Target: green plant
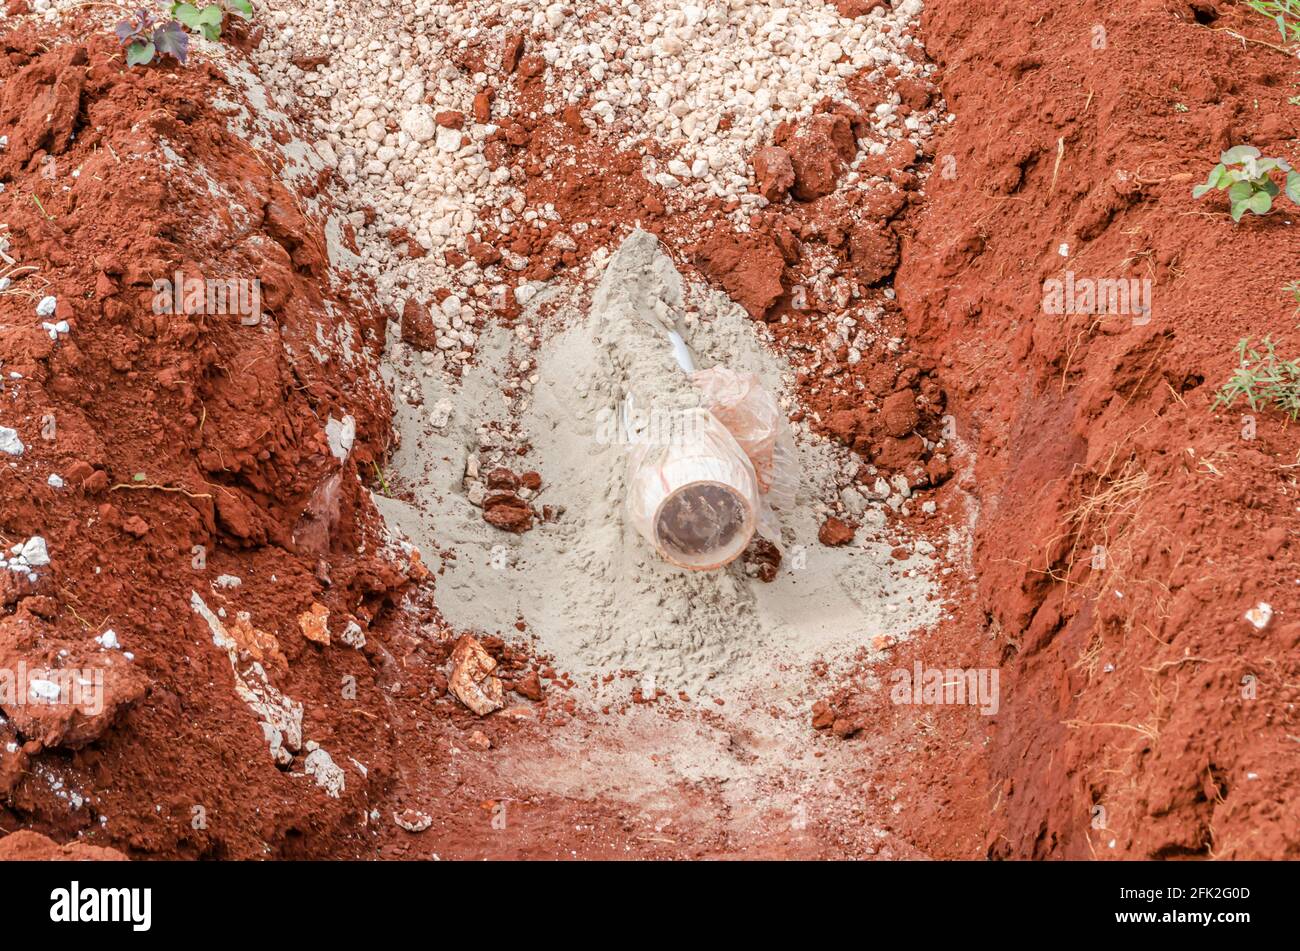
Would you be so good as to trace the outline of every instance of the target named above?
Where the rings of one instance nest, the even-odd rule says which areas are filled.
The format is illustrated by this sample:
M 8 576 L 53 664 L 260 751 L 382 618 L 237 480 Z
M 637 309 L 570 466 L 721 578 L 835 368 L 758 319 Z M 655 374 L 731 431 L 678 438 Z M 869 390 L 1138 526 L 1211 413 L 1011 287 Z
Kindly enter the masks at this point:
M 211 42 L 220 39 L 224 16 L 229 13 L 247 20 L 252 18 L 253 12 L 250 0 L 225 0 L 201 6 L 182 0 L 178 0 L 170 6 L 170 15 L 192 32 L 201 34 Z
M 1271 211 L 1274 197 L 1281 191 L 1269 174 L 1274 171 L 1286 172 L 1286 194 L 1294 202 L 1300 205 L 1300 175 L 1283 159 L 1261 157 L 1260 151 L 1253 146 L 1239 145 L 1222 153 L 1219 162 L 1209 174 L 1206 182 L 1193 188 L 1193 198 L 1198 199 L 1211 190 L 1226 191 L 1230 201 L 1231 217 L 1238 222 L 1247 210 L 1259 216 Z
M 374 474 L 381 487 L 382 493 L 385 497 L 391 497 L 392 493 L 390 487 L 382 470 L 376 462 L 372 462 Z
M 167 9 L 168 20 L 162 20 L 145 8 L 138 9 L 133 18 L 120 21 L 114 29 L 120 43 L 126 47 L 127 66 L 146 65 L 154 60 L 155 56 L 170 56 L 183 66 L 187 61 L 189 45 L 189 31 L 203 36 L 211 42 L 220 39 L 224 17 L 228 13 L 246 20 L 251 19 L 253 12 L 250 0 L 222 0 L 201 6 L 181 0 L 175 0 Z
M 126 61 L 128 66 L 145 65 L 153 61 L 155 56 L 170 56 L 183 65 L 186 61 L 188 50 L 188 37 L 180 23 L 173 20 L 165 22 L 160 21 L 148 10 L 141 8 L 136 11 L 134 18 L 120 21 L 114 29 L 121 45 L 126 47 Z
M 1248 0 L 1247 7 L 1273 20 L 1278 27 L 1283 41 L 1300 41 L 1300 0 Z
M 1236 348 L 1239 358 L 1239 365 L 1229 380 L 1217 394 L 1212 409 L 1221 406 L 1230 407 L 1239 399 L 1244 397 L 1252 409 L 1271 406 L 1286 414 L 1293 420 L 1300 416 L 1300 361 L 1287 361 L 1277 356 L 1272 338 L 1266 335 L 1259 343 L 1262 350 L 1253 347 L 1249 338 L 1242 339 Z
M 1283 292 L 1289 295 L 1297 306 L 1293 312 L 1293 317 L 1300 316 L 1300 280 L 1294 280 L 1282 286 Z

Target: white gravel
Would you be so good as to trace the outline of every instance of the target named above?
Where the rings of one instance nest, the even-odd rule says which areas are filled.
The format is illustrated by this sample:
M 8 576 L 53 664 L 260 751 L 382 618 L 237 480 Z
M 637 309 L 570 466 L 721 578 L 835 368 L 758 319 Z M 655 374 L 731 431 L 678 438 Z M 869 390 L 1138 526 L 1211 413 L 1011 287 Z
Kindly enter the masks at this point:
M 527 33 L 526 53 L 546 60 L 547 114 L 578 104 L 597 142 L 632 147 L 650 137 L 670 150 L 661 162 L 643 152 L 643 175 L 668 190 L 672 207 L 690 207 L 711 196 L 742 202 L 734 214 L 738 226 L 767 200 L 749 191 L 753 178 L 748 159 L 781 122 L 806 116 L 822 98 L 846 99 L 845 78 L 865 70 L 878 82 L 890 66 L 906 77 L 923 71 L 909 53 L 922 0 L 906 0 L 855 19 L 843 18 L 824 0 L 727 0 L 717 3 L 649 0 L 583 7 L 504 0 L 472 0 L 453 4 L 406 0 L 380 5 L 361 0 L 289 1 L 278 10 L 257 12 L 271 27 L 255 57 L 267 88 L 282 102 L 298 102 L 314 115 L 315 149 L 346 183 L 361 250 L 359 263 L 400 311 L 403 286 L 463 288 L 457 314 L 434 313 L 438 346 L 452 360 L 474 348 L 473 318 L 500 301 L 510 256 L 500 265 L 450 267 L 442 252 L 465 249 L 469 236 L 490 242 L 513 220 L 560 220 L 551 207 L 525 208 L 521 168 L 490 168 L 483 144 L 502 117 L 519 111 L 512 83 L 500 67 L 506 36 Z M 924 119 L 902 124 L 893 113 L 899 97 L 893 92 L 869 116 L 876 139 L 867 149 L 882 152 L 886 141 L 906 136 L 919 144 L 931 129 Z M 398 226 L 432 254 L 414 261 L 384 238 Z M 489 86 L 496 91 L 490 124 L 473 122 L 473 96 Z M 455 67 L 453 57 L 475 45 L 484 49 L 484 69 L 472 75 Z M 460 130 L 437 126 L 436 114 L 455 110 L 467 117 Z M 304 70 L 292 61 L 321 54 L 330 61 Z M 368 226 L 363 206 L 378 213 Z

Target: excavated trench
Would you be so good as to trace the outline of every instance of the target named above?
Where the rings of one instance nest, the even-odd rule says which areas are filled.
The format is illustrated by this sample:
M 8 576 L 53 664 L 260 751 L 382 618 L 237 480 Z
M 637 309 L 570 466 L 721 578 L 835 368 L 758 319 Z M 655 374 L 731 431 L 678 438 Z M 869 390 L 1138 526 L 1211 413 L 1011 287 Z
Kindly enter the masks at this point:
M 97 714 L 52 718 L 0 702 L 0 851 L 40 851 L 19 829 L 141 857 L 1284 857 L 1296 854 L 1296 576 L 1290 560 L 1300 443 L 1280 417 L 1213 406 L 1239 338 L 1263 333 L 1296 238 L 1278 214 L 1239 226 L 1188 197 L 1206 157 L 1243 140 L 1292 158 L 1286 58 L 1211 31 L 1258 32 L 1240 7 L 1144 0 L 1117 13 L 1100 3 L 808 3 L 761 15 L 758 6 L 653 4 L 640 11 L 355 2 L 265 15 L 188 70 L 125 70 L 96 13 L 23 17 L 8 38 L 0 111 L 7 248 L 19 267 L 0 296 L 0 353 L 12 398 L 0 420 L 19 440 L 0 530 L 25 572 L 3 572 L 0 653 L 7 663 L 102 666 L 110 701 Z M 672 366 L 671 345 L 644 330 L 669 320 L 701 366 L 753 373 L 790 418 L 801 481 L 776 538 L 719 572 L 687 572 L 662 562 L 626 522 L 626 446 L 614 425 L 632 366 Z M 170 321 L 144 305 L 153 278 L 173 274 L 257 276 L 270 320 L 253 326 L 196 310 Z M 1147 312 L 1050 311 L 1044 289 L 1065 277 L 1148 281 Z M 49 295 L 69 333 L 36 331 L 27 312 Z M 610 288 L 631 288 L 637 322 L 611 318 Z M 1226 241 L 1259 266 L 1245 279 L 1222 253 Z M 36 535 L 47 541 L 49 568 L 26 560 Z M 671 402 L 677 383 L 641 389 Z

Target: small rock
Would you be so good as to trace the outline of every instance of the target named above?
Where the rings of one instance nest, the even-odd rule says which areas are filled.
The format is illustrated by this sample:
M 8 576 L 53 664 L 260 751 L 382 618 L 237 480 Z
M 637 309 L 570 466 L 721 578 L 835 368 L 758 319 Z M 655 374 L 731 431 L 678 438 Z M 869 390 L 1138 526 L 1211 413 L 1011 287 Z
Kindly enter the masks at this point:
M 16 456 L 21 456 L 26 449 L 15 429 L 0 426 L 0 451 L 9 455 Z
M 758 150 L 751 159 L 757 181 L 759 193 L 770 202 L 778 202 L 795 183 L 795 174 L 790 155 L 786 150 L 777 146 L 770 146 Z
M 432 817 L 425 813 L 411 809 L 407 809 L 400 813 L 394 813 L 393 818 L 396 825 L 408 832 L 418 834 L 428 829 L 432 823 Z
M 419 351 L 428 351 L 436 348 L 436 332 L 428 309 L 413 297 L 407 299 L 404 305 L 401 323 L 401 341 Z
M 885 399 L 881 415 L 887 432 L 891 437 L 904 437 L 913 430 L 919 421 L 919 414 L 913 392 L 909 389 L 894 393 Z
M 510 470 L 504 467 L 497 467 L 487 472 L 485 478 L 488 488 L 500 491 L 514 491 L 519 485 L 519 478 Z
M 454 403 L 448 398 L 444 397 L 435 403 L 429 415 L 429 422 L 432 427 L 441 431 L 449 424 L 454 408 Z
M 453 669 L 449 681 L 449 689 L 458 699 L 479 716 L 484 716 L 503 706 L 503 687 L 500 679 L 492 674 L 498 664 L 487 652 L 479 641 L 470 635 L 463 635 L 456 644 L 451 657 Z
M 313 602 L 310 608 L 299 616 L 299 625 L 304 636 L 307 640 L 324 645 L 330 645 L 330 636 L 328 628 L 329 609 L 317 602 Z
M 532 701 L 541 701 L 543 697 L 543 691 L 539 676 L 536 671 L 530 671 L 521 678 L 515 681 L 512 688 L 518 694 Z
M 483 518 L 490 524 L 505 531 L 520 534 L 532 528 L 533 520 L 533 513 L 527 502 L 511 492 L 493 492 L 485 495 L 483 503 Z
M 304 762 L 304 772 L 313 777 L 318 785 L 332 798 L 339 798 L 345 787 L 345 773 L 333 760 L 328 752 L 312 743 L 308 743 L 309 752 Z
M 1246 611 L 1244 615 L 1245 620 L 1258 630 L 1264 630 L 1271 622 L 1273 615 L 1273 610 L 1270 604 L 1266 602 L 1260 602 L 1254 607 Z
M 831 547 L 843 546 L 853 541 L 855 530 L 839 519 L 831 516 L 822 525 L 818 534 L 819 541 L 824 545 Z
M 830 729 L 835 721 L 835 714 L 829 703 L 825 700 L 817 700 L 812 707 L 812 727 L 817 730 Z
M 861 726 L 856 720 L 852 720 L 848 718 L 838 718 L 833 723 L 831 727 L 832 732 L 837 736 L 841 738 L 846 739 L 851 737 L 861 730 Z
M 366 640 L 364 632 L 360 625 L 354 620 L 350 620 L 343 631 L 339 636 L 340 642 L 347 646 L 352 647 L 359 650 L 365 646 Z

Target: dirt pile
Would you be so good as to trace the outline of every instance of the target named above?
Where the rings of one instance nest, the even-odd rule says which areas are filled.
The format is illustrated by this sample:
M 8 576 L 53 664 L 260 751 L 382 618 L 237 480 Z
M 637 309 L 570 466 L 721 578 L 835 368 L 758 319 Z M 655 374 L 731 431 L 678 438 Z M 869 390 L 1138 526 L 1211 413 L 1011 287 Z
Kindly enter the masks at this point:
M 0 839 L 0 861 L 122 861 L 128 857 L 114 849 L 88 845 L 74 841 L 62 846 L 43 835 L 27 830 L 19 830 Z
M 1011 857 L 1295 857 L 1300 851 L 1296 819 L 1297 579 L 1292 559 L 1300 446 L 1295 428 L 1273 412 L 1212 409 L 1213 394 L 1235 367 L 1237 340 L 1271 333 L 1295 351 L 1300 339 L 1280 286 L 1296 277 L 1297 241 L 1290 207 L 1234 226 L 1225 209 L 1192 203 L 1191 192 L 1227 146 L 1246 142 L 1294 161 L 1293 63 L 1266 42 L 1272 25 L 1241 6 L 1142 2 L 1119 9 L 1100 3 L 937 2 L 928 4 L 923 29 L 957 122 L 936 145 L 936 170 L 895 281 L 909 330 L 938 361 L 959 437 L 977 449 L 973 488 L 982 503 L 975 553 L 980 599 L 1004 675 L 1005 708 L 995 720 L 988 854 Z M 1053 315 L 1043 303 L 1049 281 L 1149 280 L 1151 310 L 1094 308 Z M 1261 601 L 1272 605 L 1272 620 L 1261 629 L 1243 617 Z
M 236 128 L 249 93 L 212 66 L 126 70 L 115 42 L 95 25 L 72 23 L 61 37 L 28 25 L 3 37 L 0 175 L 5 266 L 0 297 L 1 424 L 16 434 L 0 486 L 0 536 L 11 559 L 0 581 L 0 665 L 30 673 L 0 704 L 0 810 L 4 823 L 115 846 L 133 855 L 258 856 L 281 854 L 306 834 L 320 837 L 313 849 L 357 834 L 356 811 L 368 782 L 346 754 L 366 758 L 382 777 L 387 733 L 373 720 L 338 711 L 340 677 L 354 677 L 363 693 L 376 688 L 371 662 L 348 646 L 311 644 L 297 617 L 318 602 L 335 633 L 372 628 L 407 583 L 410 555 L 383 549 L 364 485 L 388 440 L 388 400 L 374 373 L 386 315 L 334 281 L 329 260 L 339 253 L 325 225 L 329 174 L 303 176 L 296 141 L 262 106 L 246 137 Z M 87 691 L 82 706 L 41 706 L 38 697 L 67 699 L 79 688 Z M 320 793 L 304 773 L 342 793 L 338 802 Z M 335 759 L 351 772 L 344 792 Z

